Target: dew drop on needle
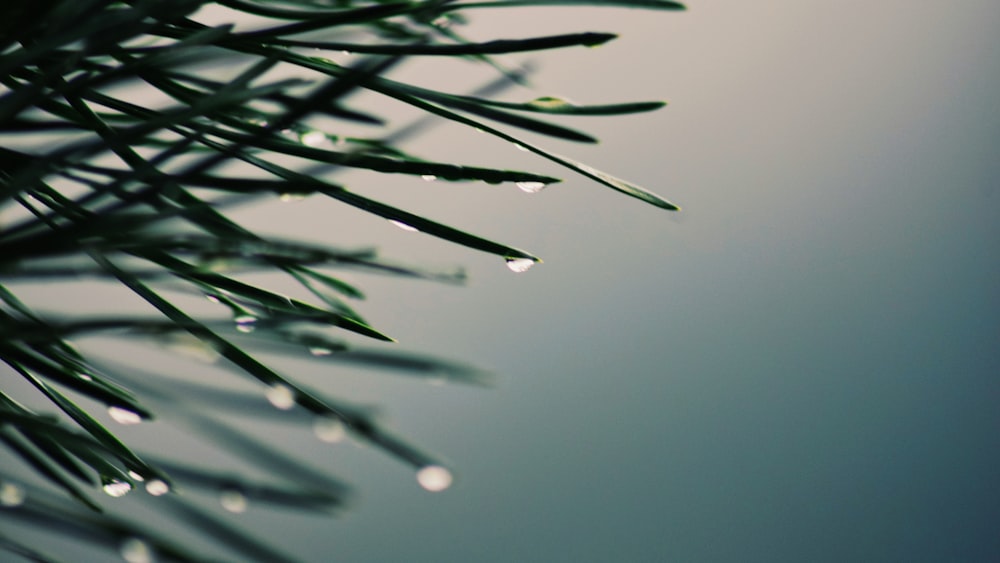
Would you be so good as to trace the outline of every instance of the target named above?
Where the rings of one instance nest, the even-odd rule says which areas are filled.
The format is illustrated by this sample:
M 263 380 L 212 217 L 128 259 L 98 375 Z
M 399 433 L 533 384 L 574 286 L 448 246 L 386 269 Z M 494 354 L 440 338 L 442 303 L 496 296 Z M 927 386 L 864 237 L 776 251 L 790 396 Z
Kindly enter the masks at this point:
M 431 492 L 440 492 L 450 487 L 453 481 L 453 475 L 447 468 L 437 465 L 431 465 L 421 468 L 416 475 L 417 480 L 421 487 Z
M 141 423 L 143 419 L 138 413 L 118 406 L 112 406 L 108 408 L 108 415 L 116 422 L 123 425 L 133 425 Z
M 542 182 L 528 181 L 530 182 L 516 182 L 516 186 L 521 190 L 526 193 L 532 194 L 537 193 L 543 190 L 546 186 L 546 184 Z
M 153 548 L 144 540 L 135 537 L 131 537 L 124 540 L 120 546 L 120 553 L 123 559 L 128 563 L 152 563 L 155 561 Z
M 247 497 L 239 490 L 230 488 L 221 491 L 219 501 L 222 507 L 226 510 L 232 513 L 242 513 L 246 511 L 249 503 Z
M 281 410 L 290 410 L 295 404 L 295 392 L 289 387 L 280 383 L 270 386 L 265 395 L 268 401 L 275 407 Z
M 535 261 L 529 258 L 507 258 L 506 261 L 507 268 L 516 273 L 521 273 L 525 272 L 535 264 Z
M 162 496 L 170 491 L 170 486 L 164 481 L 160 479 L 152 479 L 146 483 L 145 488 L 148 493 L 153 496 Z
M 23 504 L 27 496 L 24 488 L 13 483 L 5 482 L 0 482 L 0 506 L 11 508 Z
M 132 490 L 132 485 L 126 481 L 115 479 L 110 479 L 104 482 L 102 489 L 109 496 L 116 498 L 122 497 Z

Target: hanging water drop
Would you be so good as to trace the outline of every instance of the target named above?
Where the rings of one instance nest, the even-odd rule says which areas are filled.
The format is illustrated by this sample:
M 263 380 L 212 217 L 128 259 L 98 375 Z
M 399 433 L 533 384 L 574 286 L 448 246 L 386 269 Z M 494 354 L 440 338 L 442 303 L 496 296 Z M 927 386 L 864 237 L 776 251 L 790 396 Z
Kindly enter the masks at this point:
M 236 323 L 236 330 L 245 333 L 249 333 L 253 331 L 255 327 L 255 323 L 257 322 L 257 318 L 251 315 L 239 315 L 234 318 L 234 322 Z
M 530 149 L 518 143 L 513 143 L 514 147 L 518 150 L 524 152 L 530 152 Z
M 424 174 L 426 175 L 421 175 L 421 179 L 422 179 L 427 182 L 432 182 L 436 180 L 437 180 L 437 176 L 429 174 Z
M 154 559 L 154 555 L 153 548 L 144 540 L 135 537 L 131 537 L 124 540 L 120 546 L 120 553 L 123 559 L 128 563 L 153 563 Z
M 221 301 L 219 297 L 213 294 L 209 293 L 204 295 L 209 302 L 216 304 L 219 304 Z
M 313 430 L 317 438 L 322 441 L 328 443 L 336 443 L 342 441 L 346 436 L 346 426 L 339 418 L 332 416 L 318 416 L 315 420 L 313 426 Z
M 0 485 L 0 506 L 11 508 L 19 506 L 24 503 L 26 497 L 26 493 L 25 489 L 18 485 L 6 482 L 2 482 Z
M 317 147 L 326 143 L 329 140 L 323 132 L 315 130 L 309 130 L 311 131 L 304 132 L 299 135 L 299 141 L 304 145 L 311 147 Z
M 295 396 L 294 392 L 289 386 L 279 383 L 271 386 L 267 391 L 265 395 L 268 401 L 275 407 L 281 410 L 290 410 L 295 404 Z
M 248 507 L 248 500 L 245 494 L 239 490 L 234 488 L 227 488 L 220 492 L 219 502 L 224 509 L 232 513 L 242 513 L 246 511 Z
M 146 483 L 145 488 L 148 493 L 153 496 L 161 496 L 171 491 L 169 484 L 162 480 L 157 478 L 158 479 L 152 479 Z
M 142 475 L 137 472 L 133 470 L 129 470 L 128 473 L 129 477 L 138 482 L 142 482 L 146 480 L 145 479 Z
M 279 196 L 279 201 L 287 203 L 288 202 L 294 202 L 303 200 L 305 196 L 303 194 L 293 193 L 281 193 Z
M 507 258 L 506 261 L 507 268 L 516 273 L 521 273 L 525 272 L 533 266 L 535 265 L 535 260 L 528 258 Z
M 332 350 L 326 347 L 318 346 L 313 346 L 308 348 L 311 355 L 318 357 L 327 356 L 332 354 Z
M 112 406 L 108 408 L 108 415 L 116 422 L 123 425 L 132 425 L 141 423 L 143 419 L 138 413 L 118 406 Z
M 421 487 L 431 492 L 440 492 L 450 487 L 453 481 L 452 473 L 446 468 L 438 465 L 431 465 L 421 468 L 416 475 L 417 480 Z
M 532 181 L 528 181 L 524 182 L 516 182 L 516 186 L 521 190 L 526 193 L 532 194 L 537 193 L 543 190 L 546 186 L 546 184 L 542 182 Z
M 389 219 L 389 223 L 405 231 L 410 232 L 418 232 L 418 229 L 410 225 L 400 221 Z
M 105 479 L 102 489 L 108 495 L 112 497 L 117 498 L 124 496 L 132 490 L 132 484 L 126 481 L 112 478 L 113 479 Z

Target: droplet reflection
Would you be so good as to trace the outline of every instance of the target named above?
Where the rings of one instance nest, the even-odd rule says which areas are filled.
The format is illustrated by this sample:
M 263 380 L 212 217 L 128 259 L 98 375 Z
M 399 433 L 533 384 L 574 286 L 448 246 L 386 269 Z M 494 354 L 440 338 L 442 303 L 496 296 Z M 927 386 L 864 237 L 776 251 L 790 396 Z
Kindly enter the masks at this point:
M 293 390 L 289 386 L 278 383 L 273 385 L 267 390 L 266 395 L 267 400 L 275 407 L 281 410 L 290 410 L 295 404 L 295 395 Z
M 24 503 L 26 496 L 26 492 L 21 486 L 11 483 L 3 482 L 5 483 L 0 483 L 0 506 L 11 508 L 19 506 Z
M 153 479 L 145 484 L 146 491 L 153 496 L 162 496 L 170 491 L 170 486 L 164 481 L 160 479 Z
M 535 261 L 529 258 L 507 258 L 506 261 L 507 268 L 516 273 L 521 273 L 525 272 L 535 264 Z
M 153 548 L 147 542 L 135 537 L 131 537 L 124 540 L 120 547 L 120 553 L 123 559 L 128 563 L 152 563 L 154 560 Z
M 405 231 L 412 232 L 418 232 L 418 229 L 410 225 L 397 220 L 389 220 L 389 222 L 395 226 Z
M 315 419 L 313 426 L 313 430 L 318 439 L 327 443 L 336 443 L 342 441 L 346 436 L 346 426 L 340 419 L 332 416 L 320 416 Z
M 123 425 L 132 425 L 141 423 L 143 419 L 138 413 L 118 406 L 112 406 L 108 408 L 108 415 L 116 422 Z
M 516 182 L 516 186 L 521 190 L 527 193 L 533 194 L 542 191 L 546 186 L 546 184 L 542 182 Z
M 304 145 L 312 147 L 317 147 L 327 142 L 327 136 L 321 131 L 312 130 L 304 133 L 299 136 L 299 141 Z
M 226 510 L 232 513 L 242 513 L 246 511 L 248 507 L 248 499 L 242 492 L 236 489 L 226 489 L 220 492 L 219 500 L 222 507 Z
M 257 318 L 251 315 L 240 315 L 234 318 L 234 322 L 236 323 L 236 329 L 241 332 L 245 333 L 249 333 L 253 331 L 255 327 L 255 323 L 257 322 Z
M 438 465 L 432 465 L 421 468 L 417 473 L 416 477 L 420 486 L 429 491 L 434 492 L 440 492 L 450 487 L 453 481 L 452 473 L 446 468 Z
M 116 498 L 122 497 L 131 491 L 132 487 L 131 483 L 117 479 L 108 479 L 104 484 L 102 488 L 105 493 L 110 496 Z

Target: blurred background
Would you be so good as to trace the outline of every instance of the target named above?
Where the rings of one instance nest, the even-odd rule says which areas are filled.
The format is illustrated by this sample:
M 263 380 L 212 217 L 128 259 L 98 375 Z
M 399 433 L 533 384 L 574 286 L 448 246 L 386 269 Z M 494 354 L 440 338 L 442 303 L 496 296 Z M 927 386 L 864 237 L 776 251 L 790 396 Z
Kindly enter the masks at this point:
M 417 486 L 410 467 L 347 443 L 321 447 L 309 432 L 275 433 L 274 441 L 345 478 L 359 493 L 357 505 L 332 521 L 251 507 L 234 521 L 284 543 L 306 561 L 384 562 L 635 561 L 989 561 L 1000 560 L 1000 319 L 1000 40 L 1000 3 L 983 0 L 950 3 L 764 0 L 755 2 L 690 2 L 686 13 L 569 8 L 470 11 L 466 37 L 481 40 L 584 31 L 616 32 L 621 38 L 597 49 L 568 49 L 506 62 L 533 65 L 532 87 L 505 90 L 507 100 L 559 95 L 586 104 L 668 98 L 670 106 L 652 115 L 567 120 L 603 140 L 595 147 L 541 140 L 539 144 L 645 186 L 684 207 L 679 215 L 659 210 L 548 165 L 498 140 L 447 124 L 427 129 L 406 146 L 423 156 L 556 173 L 567 180 L 531 196 L 511 187 L 347 175 L 338 179 L 356 191 L 533 252 L 546 261 L 522 274 L 511 273 L 498 258 L 468 251 L 315 198 L 248 208 L 237 216 L 247 224 L 274 234 L 343 246 L 376 244 L 384 255 L 405 262 L 467 267 L 468 287 L 348 274 L 369 296 L 357 309 L 404 348 L 474 363 L 497 373 L 495 388 L 454 386 L 299 362 L 284 371 L 336 396 L 380 406 L 390 427 L 445 458 L 456 473 L 455 486 L 434 495 Z M 394 77 L 459 93 L 489 79 L 489 69 L 413 60 Z

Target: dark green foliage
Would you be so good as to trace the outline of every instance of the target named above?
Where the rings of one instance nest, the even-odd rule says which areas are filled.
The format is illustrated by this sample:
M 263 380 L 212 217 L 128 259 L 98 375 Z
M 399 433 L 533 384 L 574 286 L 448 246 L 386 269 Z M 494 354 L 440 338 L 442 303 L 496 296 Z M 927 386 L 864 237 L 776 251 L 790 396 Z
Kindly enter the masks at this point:
M 539 259 L 532 254 L 359 195 L 310 167 L 349 168 L 460 181 L 511 182 L 531 190 L 560 180 L 532 172 L 423 160 L 394 146 L 400 136 L 350 137 L 311 125 L 314 117 L 381 128 L 382 118 L 352 107 L 348 96 L 362 91 L 393 98 L 434 116 L 477 128 L 621 192 L 671 211 L 677 207 L 644 189 L 523 140 L 480 119 L 570 141 L 594 142 L 592 136 L 543 119 L 550 115 L 615 115 L 658 110 L 662 102 L 578 106 L 551 96 L 517 104 L 426 89 L 387 78 L 392 68 L 410 56 L 466 57 L 497 66 L 489 55 L 601 44 L 615 37 L 606 33 L 582 33 L 475 43 L 463 40 L 454 29 L 465 9 L 546 5 L 593 5 L 672 10 L 681 5 L 659 0 L 579 0 L 370 2 L 306 0 L 125 0 L 8 0 L 0 10 L 0 271 L 0 439 L 5 451 L 0 467 L 0 516 L 115 549 L 138 561 L 146 549 L 166 560 L 199 560 L 199 555 L 153 530 L 105 513 L 93 490 L 117 496 L 144 483 L 152 502 L 242 558 L 276 561 L 289 557 L 200 508 L 193 498 L 200 491 L 312 511 L 328 511 L 346 501 L 347 487 L 227 423 L 221 415 L 231 410 L 260 418 L 315 421 L 332 434 L 343 430 L 420 470 L 440 465 L 432 456 L 387 432 L 367 411 L 302 385 L 259 359 L 258 353 L 284 354 L 481 384 L 485 374 L 468 366 L 353 344 L 334 330 L 382 341 L 392 340 L 363 320 L 346 302 L 362 293 L 332 272 L 347 268 L 454 283 L 463 280 L 461 272 L 437 272 L 384 260 L 372 250 L 345 250 L 303 242 L 266 239 L 230 220 L 227 209 L 254 199 L 318 194 L 456 244 L 497 255 L 521 270 Z M 187 342 L 264 387 L 275 408 L 253 395 L 203 381 L 195 383 L 80 353 L 70 342 L 96 333 L 155 343 Z M 134 423 L 169 411 L 216 447 L 227 450 L 272 478 L 259 480 L 144 454 L 118 438 L 87 410 L 102 404 L 119 422 Z M 118 283 L 149 304 L 151 315 L 86 317 L 38 311 L 15 294 L 25 283 L 74 280 L 84 276 Z M 312 304 L 239 279 L 251 271 L 286 275 L 316 299 Z M 209 3 L 259 17 L 255 30 L 201 23 L 197 12 Z M 36 547 L 0 533 L 0 549 L 33 560 L 49 560 Z M 179 295 L 203 295 L 230 317 L 221 319 L 180 304 Z M 18 379 L 54 410 L 37 409 L 11 390 Z M 356 62 L 347 66 L 314 56 L 317 49 L 354 52 Z M 239 70 L 223 80 L 206 70 L 211 63 Z M 298 67 L 301 77 L 273 79 L 272 70 Z M 219 169 L 234 162 L 253 172 L 234 174 Z M 197 400 L 211 401 L 212 411 L 197 408 Z M 143 103 L 153 93 L 167 102 Z

